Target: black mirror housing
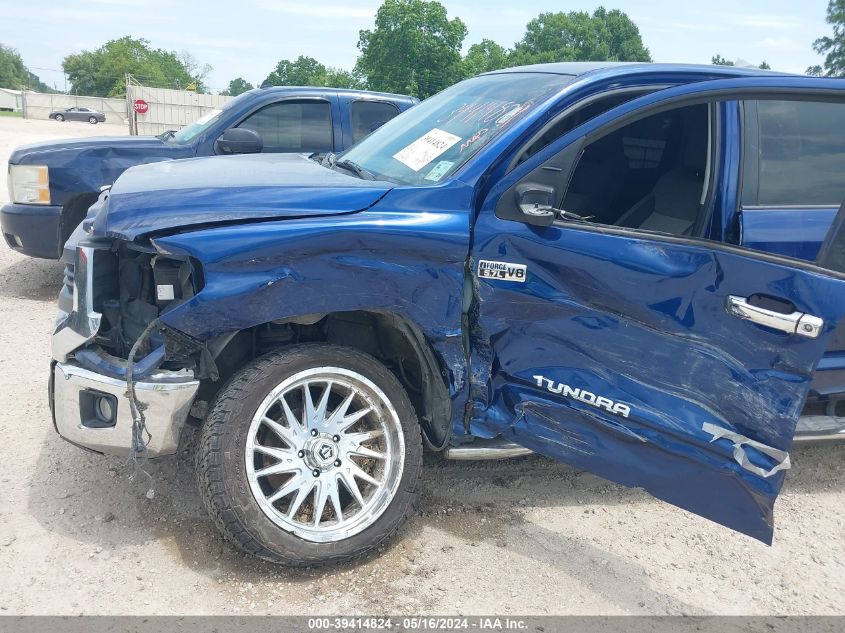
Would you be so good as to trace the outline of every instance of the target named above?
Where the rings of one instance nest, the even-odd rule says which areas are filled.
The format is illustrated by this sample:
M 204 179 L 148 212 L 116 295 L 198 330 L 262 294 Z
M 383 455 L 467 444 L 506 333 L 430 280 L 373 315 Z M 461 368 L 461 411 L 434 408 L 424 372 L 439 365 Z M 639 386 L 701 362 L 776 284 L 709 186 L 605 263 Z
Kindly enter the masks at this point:
M 569 183 L 569 177 L 581 154 L 585 139 L 581 137 L 565 147 L 552 157 L 523 175 L 502 194 L 495 203 L 495 213 L 498 218 L 508 220 L 542 226 L 548 226 L 555 221 L 557 211 L 553 208 L 564 199 Z M 514 171 L 525 172 L 524 168 L 517 166 Z
M 556 212 L 554 208 L 554 197 L 555 193 L 553 188 L 533 183 L 523 183 L 515 188 L 516 202 L 525 223 L 537 226 L 550 226 L 555 222 Z
M 260 153 L 263 148 L 263 142 L 260 136 L 253 130 L 245 128 L 230 128 L 219 137 L 215 143 L 215 148 L 218 154 L 243 154 Z

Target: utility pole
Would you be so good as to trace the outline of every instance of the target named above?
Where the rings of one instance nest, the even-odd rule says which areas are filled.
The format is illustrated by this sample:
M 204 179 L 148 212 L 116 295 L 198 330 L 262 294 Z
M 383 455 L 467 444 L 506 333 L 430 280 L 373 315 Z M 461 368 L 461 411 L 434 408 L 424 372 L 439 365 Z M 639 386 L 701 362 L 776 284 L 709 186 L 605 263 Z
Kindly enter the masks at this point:
M 131 136 L 137 135 L 137 131 L 134 120 L 134 109 L 132 105 L 130 92 L 131 76 L 128 72 L 125 75 L 125 89 L 126 113 L 129 126 L 129 132 Z

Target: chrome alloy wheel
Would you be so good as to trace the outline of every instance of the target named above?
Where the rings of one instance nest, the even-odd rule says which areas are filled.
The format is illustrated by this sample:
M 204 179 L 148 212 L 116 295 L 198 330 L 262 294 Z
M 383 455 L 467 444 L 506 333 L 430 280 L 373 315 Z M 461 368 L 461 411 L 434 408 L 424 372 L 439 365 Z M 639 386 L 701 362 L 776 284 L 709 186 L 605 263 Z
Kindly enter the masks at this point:
M 372 525 L 391 503 L 402 476 L 405 448 L 398 414 L 386 396 L 376 385 L 359 373 L 338 367 L 320 367 L 299 372 L 289 377 L 271 391 L 258 407 L 248 431 L 245 455 L 246 473 L 252 494 L 267 517 L 283 529 L 311 542 L 331 542 L 350 537 Z

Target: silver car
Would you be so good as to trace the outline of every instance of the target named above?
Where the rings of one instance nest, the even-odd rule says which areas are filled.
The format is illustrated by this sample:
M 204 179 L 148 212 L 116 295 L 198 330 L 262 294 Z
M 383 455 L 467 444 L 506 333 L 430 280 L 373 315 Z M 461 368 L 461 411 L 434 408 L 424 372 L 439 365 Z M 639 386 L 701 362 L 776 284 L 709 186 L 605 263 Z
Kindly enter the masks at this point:
M 106 118 L 104 113 L 95 110 L 90 108 L 82 107 L 71 107 L 64 110 L 51 112 L 49 118 L 60 122 L 65 120 L 70 121 L 86 121 L 92 124 L 96 124 L 100 122 L 105 122 Z

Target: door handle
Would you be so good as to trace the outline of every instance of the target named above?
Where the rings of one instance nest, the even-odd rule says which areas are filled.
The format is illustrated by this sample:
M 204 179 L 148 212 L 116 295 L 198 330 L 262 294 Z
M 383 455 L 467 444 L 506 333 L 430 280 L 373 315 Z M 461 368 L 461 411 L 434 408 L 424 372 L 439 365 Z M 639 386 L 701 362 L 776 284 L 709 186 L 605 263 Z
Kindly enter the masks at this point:
M 728 313 L 741 319 L 751 321 L 760 325 L 791 334 L 813 339 L 818 337 L 824 325 L 824 320 L 816 316 L 796 311 L 789 314 L 780 313 L 775 311 L 752 305 L 745 298 L 731 295 L 727 297 L 726 308 Z

